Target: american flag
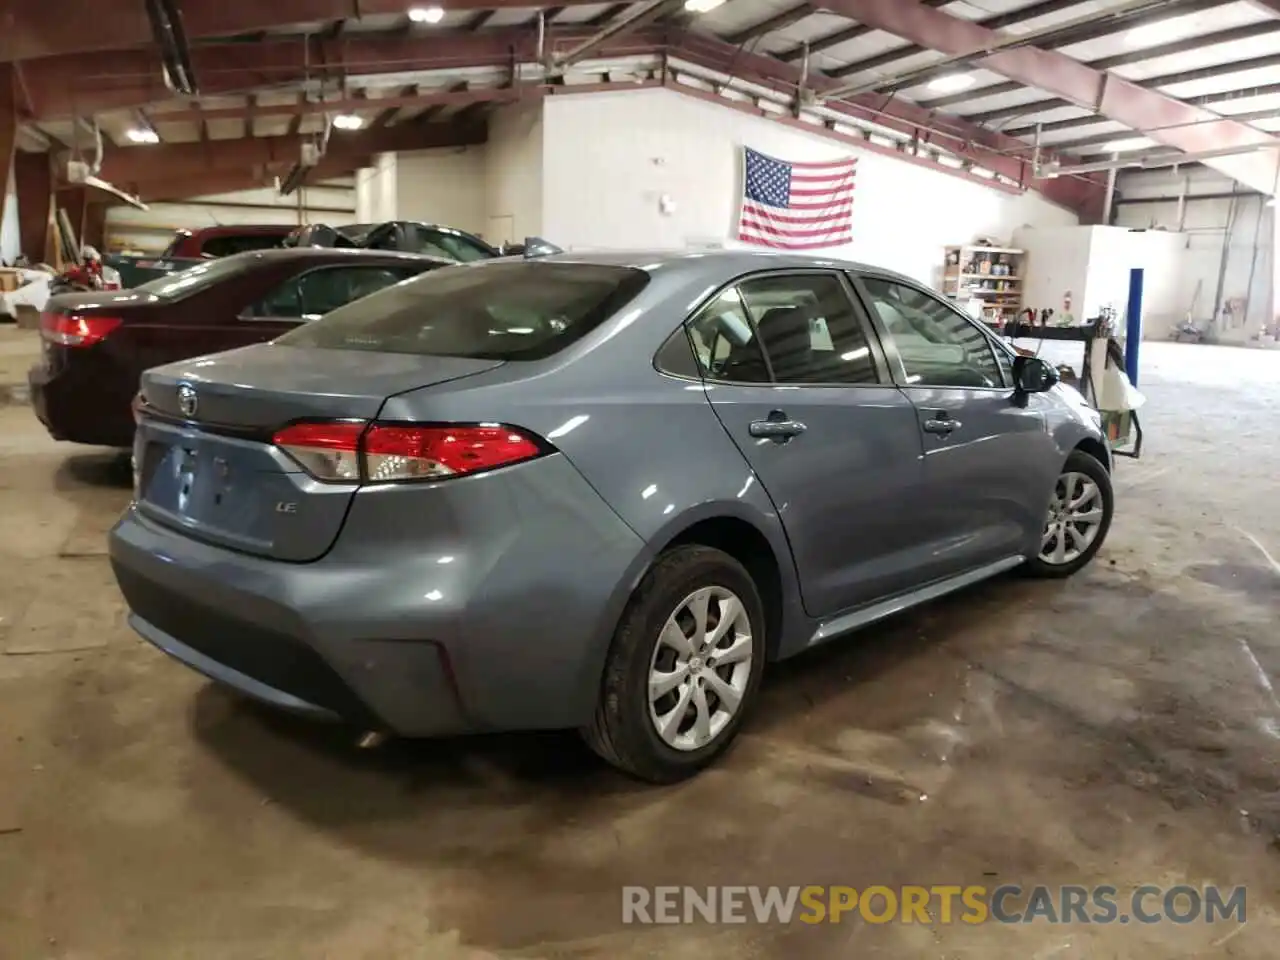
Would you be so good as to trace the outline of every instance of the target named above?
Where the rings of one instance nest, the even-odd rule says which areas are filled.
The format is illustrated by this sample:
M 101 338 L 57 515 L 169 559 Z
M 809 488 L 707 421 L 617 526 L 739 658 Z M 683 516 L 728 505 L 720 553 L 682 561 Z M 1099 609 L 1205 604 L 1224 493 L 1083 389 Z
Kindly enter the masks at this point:
M 836 246 L 852 242 L 851 221 L 857 159 L 852 157 L 834 161 L 811 163 L 788 163 L 744 147 L 743 195 L 737 237 L 744 242 L 783 249 L 812 249 Z

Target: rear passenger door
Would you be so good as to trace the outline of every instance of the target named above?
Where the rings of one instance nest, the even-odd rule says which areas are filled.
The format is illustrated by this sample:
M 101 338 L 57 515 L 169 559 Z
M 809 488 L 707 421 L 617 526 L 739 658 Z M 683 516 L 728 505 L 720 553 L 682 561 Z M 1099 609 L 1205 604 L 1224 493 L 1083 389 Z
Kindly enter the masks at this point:
M 723 290 L 691 319 L 688 328 L 712 407 L 776 507 L 794 554 L 805 608 L 815 617 L 825 617 L 912 586 L 927 532 L 919 523 L 917 510 L 922 492 L 921 444 L 913 406 L 891 381 L 882 352 L 843 276 L 835 271 L 788 271 L 753 275 Z
M 1023 553 L 1043 527 L 1044 492 L 1052 487 L 1052 478 L 1044 475 L 1044 466 L 1054 463 L 1039 397 L 1014 397 L 1007 359 L 1001 364 L 1001 346 L 980 325 L 940 297 L 899 277 L 866 273 L 858 281 L 881 334 L 891 371 L 913 404 L 925 453 L 924 474 L 928 492 L 921 513 L 934 537 L 934 574 L 947 577 Z

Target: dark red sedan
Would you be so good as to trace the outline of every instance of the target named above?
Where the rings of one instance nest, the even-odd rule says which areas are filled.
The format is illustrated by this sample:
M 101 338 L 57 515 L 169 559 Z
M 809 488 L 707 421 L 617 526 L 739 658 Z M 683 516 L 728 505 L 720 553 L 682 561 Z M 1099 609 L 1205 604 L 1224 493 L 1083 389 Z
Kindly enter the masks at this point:
M 134 430 L 131 405 L 142 372 L 153 366 L 266 341 L 349 302 L 429 270 L 452 265 L 452 261 L 404 253 L 347 249 L 302 248 L 248 252 L 210 261 L 124 291 L 65 294 L 50 298 L 41 319 L 42 359 L 29 373 L 31 399 L 37 416 L 55 439 L 111 447 L 130 447 Z

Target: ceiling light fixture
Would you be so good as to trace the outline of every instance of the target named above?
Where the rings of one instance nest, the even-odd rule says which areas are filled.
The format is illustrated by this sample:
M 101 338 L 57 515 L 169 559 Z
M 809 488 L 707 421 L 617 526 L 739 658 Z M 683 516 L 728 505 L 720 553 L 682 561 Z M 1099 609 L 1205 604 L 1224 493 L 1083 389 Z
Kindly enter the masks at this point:
M 691 12 L 698 13 L 706 13 L 722 5 L 726 0 L 685 0 L 685 9 Z
M 154 130 L 143 128 L 134 128 L 127 131 L 127 137 L 131 142 L 139 144 L 156 144 L 160 142 L 159 136 Z
M 332 123 L 335 128 L 348 131 L 360 129 L 363 125 L 364 121 L 360 116 L 351 114 L 341 114 L 334 117 Z
M 976 82 L 972 74 L 949 74 L 938 77 L 928 83 L 928 89 L 935 92 L 950 93 L 957 92 L 969 88 Z
M 1128 31 L 1124 37 L 1125 44 L 1130 47 L 1144 47 L 1157 45 L 1176 39 L 1180 29 L 1180 18 L 1169 18 L 1140 26 Z
M 444 9 L 436 4 L 428 7 L 414 7 L 408 10 L 409 19 L 413 22 L 418 23 L 437 24 L 444 18 Z
M 1149 145 L 1148 139 L 1140 138 L 1132 138 L 1120 139 L 1104 144 L 1101 149 L 1106 153 L 1121 153 L 1143 148 Z

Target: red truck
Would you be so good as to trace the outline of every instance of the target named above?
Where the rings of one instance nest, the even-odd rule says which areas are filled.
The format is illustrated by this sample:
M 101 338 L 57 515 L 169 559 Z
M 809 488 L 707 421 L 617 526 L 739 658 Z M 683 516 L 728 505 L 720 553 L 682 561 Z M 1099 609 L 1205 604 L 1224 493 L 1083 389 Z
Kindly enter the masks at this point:
M 283 241 L 295 229 L 285 225 L 223 225 L 192 230 L 182 229 L 177 231 L 168 247 L 158 256 L 149 255 L 143 256 L 108 255 L 103 262 L 120 273 L 123 287 L 132 288 L 150 280 L 188 267 L 201 260 L 225 257 L 236 253 L 280 247 Z
M 176 232 L 173 240 L 161 255 L 161 259 L 183 259 L 218 258 L 241 252 L 279 247 L 294 228 L 286 225 L 222 225 L 195 230 L 181 229 Z

